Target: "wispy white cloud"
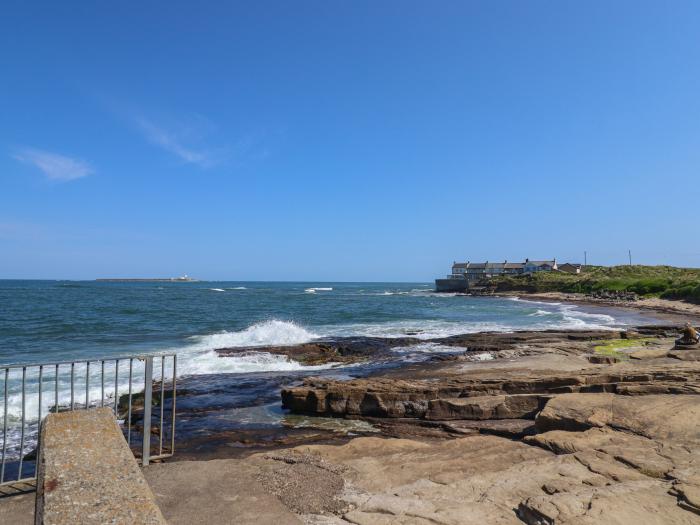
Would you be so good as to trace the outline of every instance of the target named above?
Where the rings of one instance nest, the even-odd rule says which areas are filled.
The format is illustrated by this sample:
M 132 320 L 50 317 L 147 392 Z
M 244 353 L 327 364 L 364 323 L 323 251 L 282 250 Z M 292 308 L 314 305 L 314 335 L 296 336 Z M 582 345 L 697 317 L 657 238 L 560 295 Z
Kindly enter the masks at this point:
M 157 108 L 137 107 L 107 96 L 100 96 L 104 105 L 146 141 L 172 156 L 180 162 L 205 169 L 226 166 L 230 167 L 240 165 L 248 161 L 264 159 L 268 154 L 267 135 L 281 135 L 279 130 L 257 129 L 241 134 L 240 130 L 235 131 L 239 138 L 231 140 L 232 133 L 229 129 L 224 136 L 219 125 L 206 116 L 197 112 Z
M 211 152 L 203 149 L 198 149 L 185 145 L 184 141 L 187 136 L 192 134 L 192 129 L 181 126 L 178 131 L 173 131 L 155 123 L 141 116 L 139 116 L 134 119 L 139 128 L 147 140 L 184 161 L 193 164 L 206 168 L 216 164 L 216 158 Z
M 94 173 L 94 169 L 88 163 L 83 160 L 33 148 L 23 148 L 15 153 L 13 156 L 16 160 L 32 165 L 40 170 L 47 178 L 57 181 L 69 181 L 85 177 Z

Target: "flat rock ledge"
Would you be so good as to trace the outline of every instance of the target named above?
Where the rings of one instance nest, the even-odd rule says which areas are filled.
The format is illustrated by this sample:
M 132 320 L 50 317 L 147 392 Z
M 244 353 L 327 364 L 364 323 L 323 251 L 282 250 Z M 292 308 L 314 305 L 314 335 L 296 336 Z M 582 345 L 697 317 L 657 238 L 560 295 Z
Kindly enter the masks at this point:
M 165 520 L 145 479 L 114 418 L 112 411 L 106 408 L 49 414 L 42 425 L 41 436 L 42 445 L 38 465 L 36 523 L 44 525 L 100 525 L 108 523 L 142 525 L 165 525 Z
M 476 523 L 546 525 L 640 524 L 687 525 L 700 523 L 700 363 L 690 355 L 672 356 L 666 348 L 642 347 L 627 363 L 593 364 L 586 359 L 589 351 L 585 345 L 573 349 L 569 346 L 525 358 L 468 365 L 459 361 L 424 370 L 345 381 L 308 377 L 302 385 L 282 389 L 283 406 L 294 412 L 332 417 L 363 418 L 382 429 L 385 438 L 359 437 L 342 446 L 312 445 L 287 450 L 283 455 L 312 456 L 341 470 L 345 485 L 338 497 L 347 507 L 336 505 L 322 516 L 314 513 L 303 516 L 307 524 L 406 525 L 455 525 Z M 435 440 L 424 429 L 442 430 L 442 438 Z M 290 466 L 288 475 L 303 478 L 303 472 Z M 251 460 L 265 463 L 263 456 Z M 405 431 L 412 426 L 421 432 Z
M 359 437 L 343 445 L 310 445 L 279 452 L 277 458 L 284 458 L 284 471 L 264 454 L 247 459 L 263 469 L 273 469 L 293 486 L 312 486 L 342 477 L 342 487 L 325 509 L 310 508 L 301 516 L 305 524 L 362 525 L 470 525 L 480 523 L 503 525 L 596 525 L 603 524 L 688 525 L 700 523 L 700 459 L 697 428 L 700 423 L 696 395 L 663 395 L 626 397 L 618 407 L 618 394 L 565 394 L 553 398 L 544 421 L 551 430 L 517 440 L 490 435 L 477 435 L 432 441 L 393 438 Z M 647 404 L 653 410 L 668 408 L 676 411 L 666 425 L 662 412 L 655 418 L 646 412 Z M 300 495 L 296 504 L 299 512 L 304 512 L 304 498 Z M 569 430 L 573 426 L 587 430 Z M 311 470 L 307 465 L 320 465 Z
M 533 418 L 553 395 L 569 393 L 612 393 L 622 395 L 674 394 L 700 395 L 700 362 L 681 367 L 640 367 L 612 372 L 605 369 L 586 370 L 573 374 L 514 375 L 507 377 L 472 378 L 468 376 L 434 379 L 397 379 L 384 377 L 346 381 L 317 378 L 307 378 L 301 386 L 284 388 L 281 394 L 284 407 L 296 413 L 341 417 L 346 416 L 362 416 L 396 418 L 410 417 L 424 419 L 478 419 Z

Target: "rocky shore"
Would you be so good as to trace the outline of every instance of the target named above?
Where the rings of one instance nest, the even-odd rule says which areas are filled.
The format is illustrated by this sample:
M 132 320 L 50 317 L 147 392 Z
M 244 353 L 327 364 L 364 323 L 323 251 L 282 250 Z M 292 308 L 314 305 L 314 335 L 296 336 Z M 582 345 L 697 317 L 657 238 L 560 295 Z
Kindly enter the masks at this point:
M 306 513 L 299 501 L 295 504 L 305 523 L 412 524 L 526 523 L 531 524 L 648 523 L 687 524 L 700 522 L 700 363 L 697 350 L 673 350 L 676 327 L 641 327 L 625 332 L 528 332 L 509 334 L 472 334 L 449 339 L 452 344 L 466 347 L 464 353 L 448 361 L 425 363 L 349 382 L 309 377 L 302 385 L 282 390 L 283 404 L 293 412 L 339 418 L 361 418 L 379 427 L 385 437 L 359 437 L 343 445 L 309 445 L 282 451 L 287 476 L 305 476 L 294 465 L 316 465 L 315 470 L 342 482 L 325 510 Z M 470 353 L 485 351 L 495 356 L 493 360 L 477 362 L 469 359 Z M 620 347 L 610 361 L 596 359 L 615 345 Z M 270 456 L 254 456 L 248 460 L 269 466 Z
M 359 377 L 320 376 L 279 378 L 283 406 L 288 410 L 284 426 L 266 433 L 241 426 L 236 400 L 219 391 L 220 407 L 204 406 L 201 395 L 225 383 L 227 377 L 185 379 L 178 399 L 180 426 L 197 428 L 217 420 L 237 420 L 236 427 L 179 445 L 175 461 L 147 467 L 146 476 L 169 524 L 190 523 L 205 517 L 208 523 L 280 523 L 316 525 L 395 525 L 528 524 L 532 525 L 655 524 L 700 524 L 700 349 L 674 349 L 680 326 L 668 324 L 620 330 L 562 330 L 467 334 L 430 340 L 455 352 L 437 354 L 430 360 L 374 370 Z M 365 362 L 417 341 L 409 336 L 400 340 L 361 338 L 314 343 L 270 349 L 303 362 Z M 246 393 L 256 398 L 264 394 L 256 390 L 257 377 L 251 375 Z M 221 356 L 240 351 L 222 348 Z
M 476 524 L 687 524 L 700 523 L 700 350 L 673 348 L 681 326 L 672 324 L 617 330 L 562 330 L 467 334 L 424 341 L 408 336 L 399 340 L 352 338 L 268 349 L 304 363 L 359 363 L 380 358 L 397 347 L 426 342 L 455 349 L 453 353 L 435 355 L 433 359 L 375 371 L 353 379 L 324 376 L 302 378 L 281 388 L 282 406 L 304 423 L 303 430 L 290 424 L 289 436 L 223 464 L 212 460 L 210 468 L 247 473 L 246 485 L 276 499 L 289 513 L 288 523 L 381 525 Z M 251 349 L 223 349 L 219 351 L 222 357 Z M 168 477 L 168 464 L 159 467 L 160 476 Z

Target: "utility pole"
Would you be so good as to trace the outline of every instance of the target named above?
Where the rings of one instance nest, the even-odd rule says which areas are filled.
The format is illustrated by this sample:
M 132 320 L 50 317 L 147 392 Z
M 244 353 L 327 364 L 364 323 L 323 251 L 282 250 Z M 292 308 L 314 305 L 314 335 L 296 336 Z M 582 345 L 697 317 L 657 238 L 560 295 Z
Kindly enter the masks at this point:
M 584 251 L 584 269 L 587 265 L 587 253 L 588 252 Z
M 632 266 L 632 263 L 631 250 L 628 250 L 629 261 L 629 265 Z

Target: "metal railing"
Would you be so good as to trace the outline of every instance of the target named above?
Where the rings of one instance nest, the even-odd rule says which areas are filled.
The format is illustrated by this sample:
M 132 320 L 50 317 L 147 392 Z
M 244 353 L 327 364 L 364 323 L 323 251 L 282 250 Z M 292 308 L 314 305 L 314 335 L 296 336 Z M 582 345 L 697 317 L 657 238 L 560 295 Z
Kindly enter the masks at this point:
M 112 409 L 124 433 L 129 446 L 142 464 L 172 456 L 175 450 L 177 359 L 175 354 L 149 356 L 133 356 L 114 358 L 41 364 L 0 366 L 0 391 L 2 395 L 2 435 L 0 463 L 0 495 L 8 486 L 21 490 L 21 485 L 31 485 L 36 477 L 35 459 L 39 455 L 41 422 L 49 413 L 108 406 Z

